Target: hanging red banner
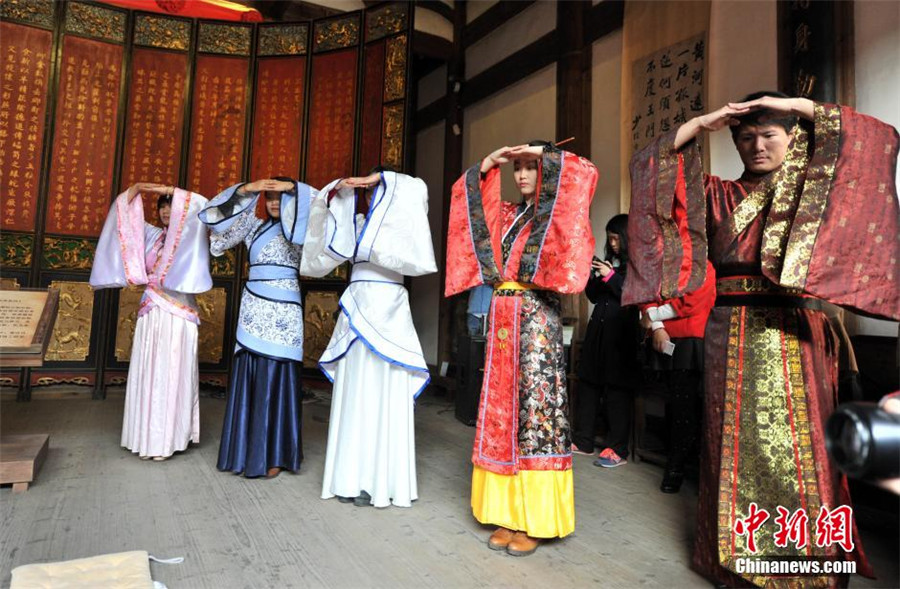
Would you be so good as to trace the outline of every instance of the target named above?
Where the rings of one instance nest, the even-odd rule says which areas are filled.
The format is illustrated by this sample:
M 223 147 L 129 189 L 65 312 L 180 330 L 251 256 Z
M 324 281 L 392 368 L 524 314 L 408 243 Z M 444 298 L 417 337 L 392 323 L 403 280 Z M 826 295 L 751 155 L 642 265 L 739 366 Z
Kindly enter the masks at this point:
M 298 179 L 300 170 L 303 110 L 306 57 L 290 58 L 259 59 L 257 73 L 251 158 L 251 180 L 267 177 L 282 176 Z
M 133 51 L 126 124 L 126 132 L 120 191 L 137 182 L 153 182 L 171 185 L 177 184 L 179 179 L 184 113 L 184 93 L 188 64 L 188 55 L 136 47 Z M 145 196 L 145 211 L 149 222 L 155 222 L 156 214 L 155 200 Z
M 248 59 L 207 55 L 199 55 L 197 59 L 193 95 L 192 123 L 188 172 L 188 189 L 211 198 L 229 186 L 242 180 L 242 160 L 245 130 L 247 79 L 249 64 Z
M 113 168 L 115 160 L 116 129 L 123 50 L 122 46 L 67 35 L 63 41 L 51 166 L 46 233 L 97 237 L 100 233 L 112 195 Z
M 352 49 L 313 56 L 311 88 L 312 92 L 309 121 L 310 125 L 307 159 L 306 182 L 315 187 L 320 188 L 333 179 L 351 175 L 355 130 L 355 104 L 358 50 Z
M 52 37 L 51 31 L 0 21 L 0 50 L 2 62 L 2 82 L 0 86 L 0 185 L 2 189 L 2 230 L 35 231 L 35 211 L 37 204 L 46 108 L 46 94 Z

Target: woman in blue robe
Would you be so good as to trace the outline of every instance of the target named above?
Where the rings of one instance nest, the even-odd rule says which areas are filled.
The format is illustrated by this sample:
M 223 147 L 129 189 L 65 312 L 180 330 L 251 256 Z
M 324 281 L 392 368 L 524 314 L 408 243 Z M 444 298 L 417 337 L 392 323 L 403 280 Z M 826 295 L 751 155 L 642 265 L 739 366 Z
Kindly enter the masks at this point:
M 309 211 L 309 199 L 316 191 L 307 185 L 285 178 L 264 180 L 232 186 L 214 198 L 200 214 L 200 219 L 212 230 L 210 252 L 216 257 L 243 241 L 249 252 L 249 278 L 243 289 L 229 389 L 217 468 L 250 477 L 275 477 L 283 468 L 296 473 L 302 461 L 301 430 L 302 404 L 301 376 L 303 352 L 303 314 L 298 271 Z M 267 219 L 256 216 L 257 201 L 264 197 Z

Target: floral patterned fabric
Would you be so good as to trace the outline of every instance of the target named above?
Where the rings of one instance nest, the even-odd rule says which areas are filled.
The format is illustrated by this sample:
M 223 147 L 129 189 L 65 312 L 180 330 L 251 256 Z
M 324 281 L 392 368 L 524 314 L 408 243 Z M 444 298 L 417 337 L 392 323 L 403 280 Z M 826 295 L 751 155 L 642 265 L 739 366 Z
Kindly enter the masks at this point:
M 236 352 L 242 348 L 277 359 L 302 361 L 303 347 L 303 312 L 299 297 L 300 287 L 299 277 L 252 280 L 246 283 L 242 295 L 238 323 Z M 299 269 L 302 247 L 288 242 L 281 231 L 266 231 L 270 224 L 256 217 L 253 208 L 247 208 L 226 231 L 211 234 L 210 252 L 216 256 L 244 241 L 250 253 L 250 266 L 270 265 Z M 269 239 L 262 247 L 253 247 L 255 242 L 261 239 Z
M 558 294 L 550 291 L 508 289 L 502 288 L 495 289 L 490 313 L 490 330 L 486 353 L 485 374 L 472 460 L 475 465 L 493 473 L 509 475 L 524 470 L 566 470 L 571 468 L 570 429 L 566 415 L 568 405 L 561 320 L 561 302 Z M 504 264 L 509 261 L 510 252 L 522 250 L 529 236 L 530 221 L 535 209 L 524 204 L 514 208 L 518 214 L 503 214 L 504 230 L 501 250 Z

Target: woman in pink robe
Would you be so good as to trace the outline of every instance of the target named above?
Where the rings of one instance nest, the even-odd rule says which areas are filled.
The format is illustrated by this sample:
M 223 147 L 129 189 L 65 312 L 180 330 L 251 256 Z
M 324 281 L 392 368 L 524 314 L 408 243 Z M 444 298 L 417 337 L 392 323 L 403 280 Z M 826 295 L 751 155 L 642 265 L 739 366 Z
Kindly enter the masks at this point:
M 199 316 L 194 295 L 209 290 L 212 284 L 209 268 L 209 248 L 206 228 L 198 221 L 197 214 L 207 202 L 203 196 L 177 188 L 142 183 L 134 185 L 116 199 L 99 240 L 90 282 L 95 289 L 136 285 L 146 285 L 139 307 L 127 382 L 121 445 L 144 459 L 165 460 L 175 452 L 185 450 L 190 442 L 199 443 L 199 381 L 197 351 Z M 135 197 L 141 192 L 159 194 L 158 209 L 163 229 L 144 222 L 143 199 Z

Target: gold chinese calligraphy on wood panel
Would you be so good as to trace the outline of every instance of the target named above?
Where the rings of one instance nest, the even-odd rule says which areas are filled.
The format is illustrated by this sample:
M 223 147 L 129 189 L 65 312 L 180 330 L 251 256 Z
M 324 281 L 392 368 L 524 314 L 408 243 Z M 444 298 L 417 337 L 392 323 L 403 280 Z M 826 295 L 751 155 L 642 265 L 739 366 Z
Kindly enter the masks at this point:
M 217 287 L 196 296 L 201 324 L 199 328 L 198 345 L 198 359 L 200 363 L 218 364 L 222 360 L 223 352 L 225 328 L 225 314 L 227 299 L 227 291 L 221 287 Z
M 372 41 L 397 32 L 405 31 L 408 25 L 408 6 L 405 2 L 404 3 L 390 4 L 369 11 L 366 15 L 366 41 Z
M 386 102 L 404 98 L 406 85 L 407 63 L 407 47 L 405 34 L 387 40 L 385 63 L 384 98 Z
M 385 165 L 389 165 L 400 171 L 403 167 L 403 141 L 404 119 L 404 102 L 384 106 L 383 114 L 383 138 L 381 160 Z
M 137 15 L 135 19 L 134 38 L 134 43 L 138 45 L 183 51 L 188 50 L 190 45 L 191 29 L 191 21 L 146 15 Z
M 75 2 L 68 2 L 66 6 L 65 27 L 66 32 L 82 36 L 98 38 L 118 43 L 124 43 L 126 12 L 105 8 L 98 5 Z
M 311 291 L 306 296 L 304 307 L 305 311 L 304 326 L 304 367 L 310 367 L 315 368 L 318 364 L 319 359 L 326 348 L 333 332 L 339 311 L 339 292 Z
M 4 232 L 0 235 L 0 266 L 7 268 L 30 268 L 32 261 L 32 254 L 34 242 L 34 236 L 30 234 L 20 234 Z
M 307 50 L 309 27 L 305 25 L 291 25 L 261 26 L 259 30 L 259 40 L 257 54 L 261 56 L 288 55 L 305 55 Z
M 200 22 L 198 51 L 207 53 L 250 56 L 251 29 L 245 26 L 207 23 Z
M 10 20 L 17 21 L 45 28 L 52 28 L 53 26 L 55 3 L 47 0 L 3 0 L 0 4 L 0 17 L 4 20 Z
M 45 237 L 41 256 L 43 268 L 58 270 L 62 269 L 73 270 L 89 270 L 92 266 L 96 246 L 96 242 L 89 239 L 69 238 Z
M 119 297 L 115 345 L 115 357 L 120 362 L 126 362 L 130 360 L 140 301 L 144 291 L 144 286 L 131 286 L 119 290 Z
M 45 357 L 46 361 L 83 361 L 89 356 L 94 300 L 94 293 L 88 282 L 60 281 L 52 281 L 48 287 L 60 290 L 59 307 L 50 342 Z
M 346 18 L 316 23 L 315 25 L 314 48 L 315 52 L 325 51 L 353 46 L 357 44 L 359 39 L 359 24 L 356 16 Z

